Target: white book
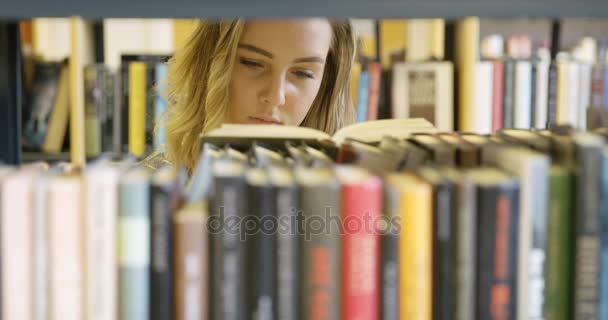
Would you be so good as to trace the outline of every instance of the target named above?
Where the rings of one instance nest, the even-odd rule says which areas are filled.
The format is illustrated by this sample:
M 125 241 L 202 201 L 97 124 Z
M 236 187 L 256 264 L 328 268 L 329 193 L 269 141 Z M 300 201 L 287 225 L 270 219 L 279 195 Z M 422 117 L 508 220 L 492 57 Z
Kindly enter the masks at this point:
M 84 312 L 84 237 L 82 212 L 83 198 L 81 177 L 74 173 L 60 175 L 52 179 L 50 187 L 49 200 L 49 233 L 50 239 L 49 243 L 50 281 L 50 319 L 75 320 L 85 319 Z
M 530 61 L 516 61 L 515 80 L 515 93 L 514 116 L 514 127 L 520 129 L 531 129 L 531 121 L 532 105 L 531 101 L 532 79 L 532 65 Z
M 566 122 L 576 128 L 579 123 L 578 116 L 579 118 L 580 92 L 580 76 L 581 68 L 578 62 L 572 61 L 568 63 L 568 84 L 567 93 L 568 99 L 567 116 L 568 118 Z
M 69 19 L 65 18 L 37 18 L 32 20 L 32 24 L 33 54 L 43 60 L 48 61 L 60 61 L 70 56 L 71 49 L 70 26 Z
M 118 213 L 118 184 L 121 171 L 120 167 L 104 161 L 90 165 L 85 172 L 84 176 L 85 192 L 85 215 L 84 213 L 86 236 L 85 244 L 86 266 L 85 276 L 87 285 L 85 299 L 86 307 L 86 318 L 90 320 L 116 319 L 117 315 L 116 285 L 118 280 L 117 273 L 117 256 L 116 229 Z
M 0 223 L 2 266 L 1 272 L 2 276 L 2 319 L 15 320 L 32 319 L 34 315 L 33 308 L 34 303 L 32 273 L 33 275 L 33 235 L 34 223 L 33 218 L 34 182 L 37 176 L 43 172 L 39 167 L 20 169 L 20 170 L 6 178 L 1 185 L 1 205 L 0 209 L 1 219 Z
M 569 123 L 569 118 L 568 107 L 569 101 L 568 97 L 569 73 L 569 63 L 566 61 L 559 61 L 557 64 L 557 81 L 556 104 L 556 124 L 563 125 Z
M 472 116 L 473 114 L 473 132 L 480 134 L 490 134 L 492 131 L 492 94 L 493 72 L 493 63 L 490 61 L 480 61 L 475 64 L 475 79 L 474 102 Z
M 548 88 L 549 62 L 545 60 L 537 61 L 536 68 L 536 81 L 535 86 L 536 94 L 534 104 L 535 120 L 534 127 L 537 129 L 544 129 L 547 127 L 548 107 Z
M 424 62 L 422 63 L 398 63 L 393 66 L 392 101 L 393 118 L 425 118 L 431 122 L 438 130 L 449 132 L 454 130 L 453 91 L 453 65 L 449 62 Z
M 520 148 L 502 148 L 497 155 L 498 167 L 505 171 L 518 177 L 520 182 L 518 235 L 517 300 L 517 319 L 544 319 L 543 309 L 545 286 L 545 274 L 547 222 L 549 174 L 550 160 L 548 156 L 528 149 Z
M 578 110 L 578 123 L 577 127 L 582 130 L 587 130 L 587 110 L 590 106 L 591 102 L 591 87 L 592 69 L 592 65 L 588 63 L 579 63 L 579 84 L 580 86 L 578 92 L 579 99 Z

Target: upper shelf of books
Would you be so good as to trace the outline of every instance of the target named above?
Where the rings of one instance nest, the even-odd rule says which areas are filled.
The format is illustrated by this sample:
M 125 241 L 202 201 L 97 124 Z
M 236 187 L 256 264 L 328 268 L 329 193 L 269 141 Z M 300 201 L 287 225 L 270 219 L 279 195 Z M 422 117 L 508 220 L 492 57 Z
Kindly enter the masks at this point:
M 38 17 L 63 17 L 76 15 L 88 18 L 117 17 L 157 17 L 178 18 L 255 16 L 272 17 L 315 16 L 365 17 L 384 18 L 419 18 L 432 17 L 455 18 L 467 16 L 494 17 L 608 17 L 608 1 L 600 0 L 567 1 L 563 0 L 527 0 L 523 1 L 489 0 L 318 0 L 201 0 L 181 0 L 177 1 L 157 0 L 131 0 L 127 1 L 115 0 L 96 1 L 90 0 L 22 0 L 18 1 L 4 1 L 0 7 L 0 19 L 8 19 Z

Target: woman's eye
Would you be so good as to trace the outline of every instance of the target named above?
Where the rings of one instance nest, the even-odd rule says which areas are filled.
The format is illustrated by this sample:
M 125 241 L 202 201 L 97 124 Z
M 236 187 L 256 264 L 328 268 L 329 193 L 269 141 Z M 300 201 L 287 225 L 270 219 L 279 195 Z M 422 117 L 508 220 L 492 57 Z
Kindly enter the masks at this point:
M 250 60 L 246 59 L 240 59 L 240 63 L 245 66 L 256 68 L 261 68 L 262 66 L 262 64 L 255 61 Z
M 303 78 L 314 79 L 314 73 L 313 73 L 309 71 L 305 71 L 299 70 L 300 71 L 295 71 L 294 74 L 298 77 Z

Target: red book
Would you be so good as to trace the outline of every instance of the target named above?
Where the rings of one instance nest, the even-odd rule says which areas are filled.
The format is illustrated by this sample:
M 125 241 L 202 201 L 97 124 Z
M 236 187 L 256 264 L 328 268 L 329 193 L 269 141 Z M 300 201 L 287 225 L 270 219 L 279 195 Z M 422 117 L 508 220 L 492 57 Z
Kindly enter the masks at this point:
M 338 168 L 338 176 L 342 183 L 342 224 L 343 228 L 342 243 L 342 313 L 343 319 L 366 319 L 370 320 L 379 319 L 379 298 L 380 294 L 379 275 L 379 260 L 380 240 L 379 235 L 376 231 L 376 224 L 381 217 L 382 203 L 382 184 L 379 178 L 358 167 L 350 166 Z
M 504 93 L 503 95 L 504 79 L 504 65 L 502 61 L 495 61 L 493 64 L 493 72 L 492 95 L 492 134 L 503 127 L 503 101 Z
M 368 108 L 368 113 L 367 120 L 377 120 L 378 118 L 379 102 L 380 88 L 382 73 L 382 67 L 380 63 L 374 62 L 367 65 L 369 76 L 369 85 Z

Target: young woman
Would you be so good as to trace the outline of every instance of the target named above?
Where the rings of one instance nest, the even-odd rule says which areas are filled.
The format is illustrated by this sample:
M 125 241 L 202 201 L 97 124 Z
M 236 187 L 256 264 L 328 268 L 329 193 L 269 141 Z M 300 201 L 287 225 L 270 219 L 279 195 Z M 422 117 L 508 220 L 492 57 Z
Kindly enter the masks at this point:
M 277 124 L 312 127 L 332 134 L 338 129 L 353 122 L 355 117 L 355 111 L 350 98 L 350 77 L 355 51 L 355 43 L 350 23 L 346 20 L 313 18 L 288 20 L 266 20 L 202 21 L 182 49 L 177 51 L 169 64 L 166 97 L 168 102 L 164 118 L 166 141 L 164 153 L 161 157 L 153 157 L 146 162 L 154 168 L 160 159 L 177 166 L 184 166 L 192 171 L 195 166 L 200 153 L 199 136 L 225 123 Z

